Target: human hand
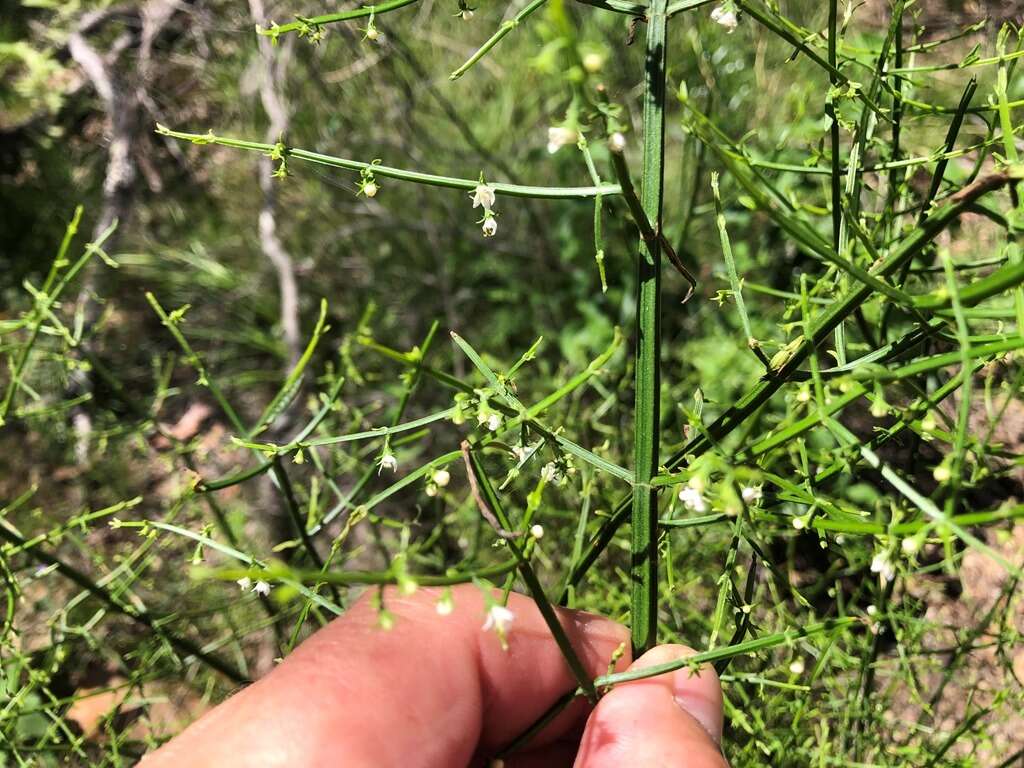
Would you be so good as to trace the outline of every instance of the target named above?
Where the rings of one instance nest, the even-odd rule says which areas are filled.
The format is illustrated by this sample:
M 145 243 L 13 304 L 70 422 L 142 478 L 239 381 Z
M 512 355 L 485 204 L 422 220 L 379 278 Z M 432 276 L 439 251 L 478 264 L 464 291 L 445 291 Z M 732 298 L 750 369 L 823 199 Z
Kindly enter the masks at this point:
M 443 617 L 434 610 L 441 591 L 422 588 L 408 598 L 389 588 L 383 601 L 395 619 L 391 630 L 381 630 L 372 600 L 363 597 L 343 616 L 313 635 L 267 676 L 228 699 L 142 762 L 143 767 L 246 768 L 343 766 L 347 768 L 448 768 L 482 766 L 576 684 L 533 600 L 512 593 L 508 605 L 516 617 L 506 631 L 507 651 L 494 631 L 481 631 L 486 609 L 481 590 L 469 585 L 453 589 L 454 611 Z M 727 765 L 717 745 L 722 733 L 722 695 L 715 671 L 703 667 L 698 675 L 684 668 L 672 673 L 618 685 L 593 708 L 578 698 L 519 752 L 504 758 L 505 768 L 684 766 L 688 768 L 722 768 Z M 560 619 L 583 664 L 594 677 L 605 673 L 614 650 L 629 639 L 626 627 L 593 614 L 561 609 Z M 667 662 L 692 652 L 683 646 L 658 646 L 633 663 L 632 669 Z M 622 669 L 629 663 L 628 652 L 618 665 Z

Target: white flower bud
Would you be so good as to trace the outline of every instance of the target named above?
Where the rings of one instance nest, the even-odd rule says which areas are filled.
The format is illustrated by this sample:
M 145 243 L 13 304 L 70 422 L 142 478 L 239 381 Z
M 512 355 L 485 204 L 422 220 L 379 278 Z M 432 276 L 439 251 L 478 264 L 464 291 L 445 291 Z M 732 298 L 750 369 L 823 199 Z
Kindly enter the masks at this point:
M 576 130 L 562 126 L 553 126 L 548 128 L 548 139 L 547 150 L 552 155 L 564 146 L 576 144 L 579 138 L 579 134 Z
M 679 493 L 678 497 L 686 509 L 703 514 L 707 509 L 707 505 L 703 496 L 699 490 L 687 484 Z
M 725 6 L 719 6 L 712 10 L 711 15 L 711 19 L 725 28 L 730 35 L 738 27 L 738 18 L 735 12 L 726 8 Z

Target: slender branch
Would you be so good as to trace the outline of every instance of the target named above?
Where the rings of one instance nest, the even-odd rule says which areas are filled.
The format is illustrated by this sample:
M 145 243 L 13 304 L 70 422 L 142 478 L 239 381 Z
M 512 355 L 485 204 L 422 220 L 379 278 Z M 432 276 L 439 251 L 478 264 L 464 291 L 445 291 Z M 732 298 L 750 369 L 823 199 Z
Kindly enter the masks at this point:
M 296 17 L 296 21 L 282 25 L 278 25 L 272 22 L 268 28 L 263 28 L 257 25 L 256 30 L 259 35 L 269 37 L 275 43 L 280 35 L 295 32 L 307 36 L 327 24 L 346 21 L 364 17 L 380 15 L 413 4 L 419 0 L 391 0 L 377 5 L 371 5 L 352 10 L 333 13 L 312 17 Z
M 525 19 L 543 5 L 548 0 L 533 0 L 511 19 L 503 23 L 498 29 L 468 60 L 449 75 L 449 80 L 455 80 L 459 78 L 482 58 Z
M 373 163 L 352 160 L 296 148 L 217 136 L 211 133 L 199 134 L 175 131 L 158 124 L 156 131 L 162 135 L 188 141 L 200 145 L 210 144 L 263 153 L 353 171 L 372 170 L 373 175 L 433 186 L 472 191 L 479 185 L 479 181 L 404 170 Z M 621 194 L 619 185 L 610 185 L 583 187 L 549 187 L 496 183 L 488 183 L 497 195 L 516 197 L 546 199 L 589 199 L 599 194 L 604 196 Z

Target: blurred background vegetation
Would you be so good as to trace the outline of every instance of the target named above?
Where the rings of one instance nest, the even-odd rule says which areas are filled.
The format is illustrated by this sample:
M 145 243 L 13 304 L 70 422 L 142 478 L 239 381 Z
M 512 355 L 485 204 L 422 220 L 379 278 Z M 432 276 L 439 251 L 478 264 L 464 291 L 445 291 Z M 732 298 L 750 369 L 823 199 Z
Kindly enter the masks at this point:
M 540 336 L 545 340 L 515 380 L 521 400 L 535 403 L 581 370 L 633 325 L 636 236 L 619 198 L 605 200 L 605 293 L 595 259 L 592 204 L 499 198 L 497 236 L 484 239 L 467 194 L 380 178 L 376 196 L 358 195 L 358 174 L 289 161 L 286 178 L 271 179 L 271 160 L 220 146 L 193 146 L 156 133 L 155 126 L 298 146 L 347 158 L 462 178 L 556 186 L 590 185 L 584 157 L 571 145 L 549 154 L 547 129 L 575 119 L 574 89 L 601 84 L 624 111 L 628 155 L 636 155 L 643 60 L 642 30 L 629 17 L 566 0 L 552 0 L 457 81 L 447 78 L 519 6 L 483 0 L 467 20 L 454 0 L 425 0 L 374 21 L 381 36 L 367 40 L 361 23 L 329 25 L 318 42 L 285 35 L 273 47 L 253 27 L 336 10 L 337 3 L 204 0 L 0 0 L 0 321 L 11 331 L 33 302 L 23 285 L 42 286 L 77 204 L 85 209 L 71 256 L 117 221 L 104 247 L 117 268 L 93 258 L 54 308 L 64 326 L 47 322 L 0 437 L 0 497 L 5 523 L 26 539 L 53 531 L 41 544 L 131 610 L 143 611 L 253 677 L 329 615 L 279 586 L 268 600 L 238 600 L 235 584 L 196 579 L 190 563 L 218 564 L 219 553 L 176 534 L 106 525 L 110 519 L 165 521 L 256 555 L 290 560 L 297 551 L 285 504 L 266 477 L 213 494 L 195 494 L 191 485 L 251 467 L 253 458 L 229 438 L 239 436 L 145 296 L 150 291 L 168 312 L 188 306 L 179 326 L 245 424 L 255 424 L 305 347 L 326 298 L 328 325 L 294 402 L 263 437 L 285 441 L 323 404 L 323 392 L 342 386 L 318 434 L 341 435 L 435 412 L 452 404 L 451 392 L 426 376 L 404 408 L 413 368 L 380 348 L 409 352 L 439 326 L 426 361 L 466 382 L 476 374 L 443 331 L 456 330 L 500 370 L 514 363 Z M 812 614 L 890 603 L 895 620 L 880 643 L 855 633 L 834 644 L 797 646 L 731 667 L 726 679 L 732 765 L 1003 765 L 1022 753 L 1020 619 L 1015 580 L 942 547 L 893 593 L 871 575 L 872 545 L 800 533 L 786 520 L 754 537 L 761 548 L 736 557 L 728 528 L 688 529 L 665 538 L 664 635 L 700 647 L 707 642 L 724 564 L 770 563 L 752 601 L 766 627 L 810 624 Z M 127 764 L 224 694 L 231 684 L 181 660 L 182 650 L 23 547 L 4 551 L 8 612 L 0 693 L 0 765 Z M 663 431 L 666 455 L 738 398 L 765 370 L 749 349 L 731 298 L 708 175 L 723 166 L 686 128 L 676 98 L 668 113 L 665 232 L 699 282 L 692 301 L 679 274 L 665 272 Z M 826 165 L 825 73 L 744 15 L 734 34 L 711 20 L 708 5 L 677 17 L 671 31 L 669 82 L 755 158 L 797 165 Z M 417 570 L 444 569 L 484 538 L 461 471 L 436 497 L 412 483 L 373 506 L 369 525 L 343 525 L 355 508 L 395 481 L 376 470 L 381 442 L 335 446 L 288 468 L 302 512 L 312 523 L 337 507 L 330 533 L 344 568 L 387 569 L 411 537 L 430 542 L 414 551 Z M 816 280 L 824 268 L 803 253 L 726 172 L 721 196 L 755 336 L 771 356 L 787 343 L 803 275 Z M 601 455 L 629 467 L 632 447 L 632 371 L 626 342 L 592 380 L 559 403 L 550 421 Z M 907 4 L 906 41 L 949 41 L 914 54 L 917 66 L 992 54 L 999 26 L 1021 18 L 1014 2 L 921 2 Z M 545 565 L 552 583 L 568 556 L 581 507 L 599 522 L 623 490 L 584 464 L 544 495 Z M 1011 359 L 986 381 L 1010 405 L 973 428 L 1006 427 L 997 440 L 1008 463 L 968 503 L 985 510 L 1020 497 L 1018 363 Z M 580 588 L 577 604 L 622 618 L 627 610 L 628 547 L 617 539 Z M 953 67 L 912 79 L 916 100 L 955 107 L 971 73 L 979 76 L 977 104 L 994 90 L 995 68 L 969 72 Z M 889 22 L 890 2 L 849 4 L 844 41 L 852 57 L 881 47 Z M 828 232 L 828 176 L 769 171 L 778 190 Z M 890 491 L 875 474 L 852 466 L 827 488 L 829 497 L 870 512 L 888 508 Z M 446 423 L 393 442 L 401 474 L 458 445 L 460 427 Z M 903 155 L 928 157 L 943 146 L 950 116 L 920 110 L 906 119 Z M 957 259 L 999 257 L 1007 237 L 973 216 L 949 245 Z M 812 434 L 800 448 L 784 450 L 773 470 L 781 475 L 838 454 L 827 436 Z M 943 453 L 909 441 L 899 463 L 931 493 Z M 823 29 L 826 3 L 786 0 L 780 10 L 809 30 Z M 956 140 L 960 149 L 990 140 L 990 123 L 970 114 Z M 1019 562 L 1021 530 L 1008 523 L 985 540 Z M 971 153 L 948 163 L 950 189 L 973 176 L 980 159 Z M 900 180 L 910 192 L 927 189 L 935 163 L 921 163 Z M 930 290 L 943 275 L 921 270 L 910 276 L 914 294 Z M 871 435 L 871 415 L 851 409 L 849 428 Z M 800 395 L 795 387 L 770 408 L 779 421 Z M 603 142 L 590 147 L 602 176 L 612 176 Z M 1010 72 L 1009 100 L 1024 99 L 1024 80 Z M 8 334 L 3 351 L 14 360 L 23 340 Z M 533 485 L 521 477 L 513 487 L 523 500 Z M 878 329 L 880 306 L 863 323 Z M 666 516 L 680 504 L 665 494 Z

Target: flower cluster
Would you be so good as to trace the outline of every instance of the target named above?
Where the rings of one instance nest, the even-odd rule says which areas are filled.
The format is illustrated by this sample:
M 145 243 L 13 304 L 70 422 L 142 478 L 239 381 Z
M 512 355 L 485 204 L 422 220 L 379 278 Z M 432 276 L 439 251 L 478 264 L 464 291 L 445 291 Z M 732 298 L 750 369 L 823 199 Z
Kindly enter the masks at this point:
M 373 167 L 381 162 L 378 158 L 371 163 L 369 167 L 363 168 L 360 172 L 360 181 L 358 187 L 357 195 L 363 195 L 368 198 L 374 198 L 377 194 L 380 188 L 375 179 Z
M 686 509 L 692 511 L 700 513 L 706 512 L 707 508 L 707 503 L 701 491 L 693 485 L 689 484 L 679 491 L 678 497 Z
M 253 581 L 250 577 L 246 576 L 241 578 L 236 581 L 239 587 L 243 592 L 250 591 L 261 596 L 265 597 L 269 595 L 272 588 L 268 582 L 261 580 Z
M 450 474 L 447 470 L 442 468 L 434 471 L 431 475 L 426 487 L 425 492 L 428 497 L 436 497 L 440 492 L 444 488 L 450 483 Z
M 678 493 L 678 498 L 687 510 L 698 513 L 704 513 L 708 511 L 709 507 L 708 501 L 705 495 L 705 482 L 700 476 L 694 475 Z M 763 489 L 761 485 L 743 485 L 739 490 L 742 501 L 747 505 L 755 505 L 763 498 Z M 738 510 L 726 508 L 732 513 L 736 513 Z
M 738 16 L 732 3 L 726 2 L 712 10 L 711 15 L 711 19 L 726 29 L 729 34 L 735 31 L 738 26 Z
M 381 474 L 385 469 L 394 472 L 398 469 L 398 464 L 397 457 L 392 453 L 389 440 L 386 438 L 381 454 L 378 460 L 378 474 Z
M 496 214 L 493 209 L 496 201 L 496 195 L 494 187 L 487 184 L 481 174 L 479 183 L 471 194 L 474 209 L 481 207 L 483 211 L 483 218 L 477 222 L 481 224 L 484 237 L 493 237 L 497 231 Z

